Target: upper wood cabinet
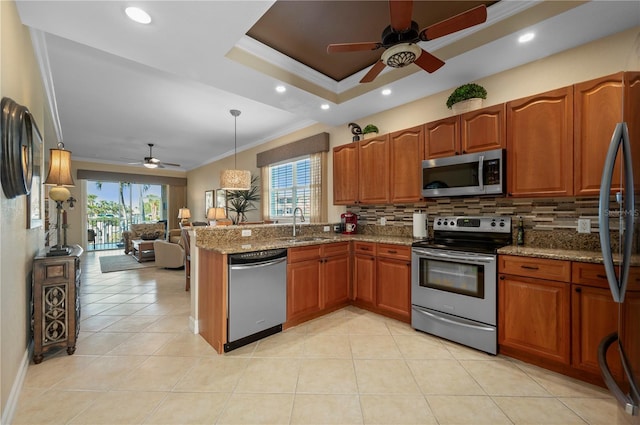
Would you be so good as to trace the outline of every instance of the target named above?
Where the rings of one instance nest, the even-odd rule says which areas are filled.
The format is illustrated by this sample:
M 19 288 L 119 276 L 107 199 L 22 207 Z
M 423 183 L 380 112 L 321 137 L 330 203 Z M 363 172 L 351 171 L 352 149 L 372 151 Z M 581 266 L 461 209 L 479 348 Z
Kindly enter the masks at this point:
M 389 150 L 390 154 L 390 200 L 392 203 L 411 202 L 417 202 L 421 200 L 421 182 L 422 178 L 421 171 L 421 159 L 423 158 L 424 140 L 424 125 L 415 127 L 395 132 L 390 134 Z
M 573 87 L 567 87 L 509 102 L 506 106 L 507 128 L 507 191 L 510 196 L 535 197 L 569 196 L 573 194 Z
M 618 73 L 613 75 L 577 84 L 574 87 L 574 137 L 575 195 L 599 195 L 602 172 L 612 134 L 617 123 L 622 121 L 623 83 L 624 73 Z M 620 155 L 618 155 L 612 181 L 615 186 L 620 184 Z
M 493 106 L 432 122 L 425 125 L 425 159 L 429 159 L 502 148 L 506 147 L 505 108 L 504 103 Z
M 359 142 L 358 157 L 358 165 L 359 201 L 362 203 L 375 204 L 383 204 L 389 202 L 389 134 L 365 140 Z
M 358 202 L 358 143 L 352 143 L 333 148 L 333 203 L 337 205 L 352 205 Z

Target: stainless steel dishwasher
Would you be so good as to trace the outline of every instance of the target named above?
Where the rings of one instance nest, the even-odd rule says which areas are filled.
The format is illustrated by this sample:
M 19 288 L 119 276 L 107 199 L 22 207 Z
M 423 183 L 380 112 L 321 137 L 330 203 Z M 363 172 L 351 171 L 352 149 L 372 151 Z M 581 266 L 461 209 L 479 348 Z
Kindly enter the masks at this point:
M 272 249 L 266 250 L 228 255 L 228 342 L 224 346 L 224 351 L 227 352 L 283 330 L 282 325 L 286 320 L 286 283 L 287 249 Z

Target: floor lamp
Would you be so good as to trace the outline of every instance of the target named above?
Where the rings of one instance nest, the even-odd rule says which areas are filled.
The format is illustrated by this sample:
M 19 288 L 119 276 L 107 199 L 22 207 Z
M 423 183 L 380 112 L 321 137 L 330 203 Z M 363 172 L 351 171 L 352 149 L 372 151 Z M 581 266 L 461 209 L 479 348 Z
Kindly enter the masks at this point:
M 59 142 L 56 149 L 50 149 L 50 153 L 49 170 L 47 178 L 44 184 L 52 186 L 49 191 L 49 197 L 56 202 L 56 230 L 57 234 L 56 245 L 52 246 L 46 256 L 52 256 L 69 255 L 71 251 L 70 248 L 63 246 L 62 241 L 61 232 L 62 228 L 61 219 L 63 208 L 63 203 L 72 198 L 68 187 L 74 187 L 74 182 L 71 175 L 71 152 L 64 149 L 64 144 Z

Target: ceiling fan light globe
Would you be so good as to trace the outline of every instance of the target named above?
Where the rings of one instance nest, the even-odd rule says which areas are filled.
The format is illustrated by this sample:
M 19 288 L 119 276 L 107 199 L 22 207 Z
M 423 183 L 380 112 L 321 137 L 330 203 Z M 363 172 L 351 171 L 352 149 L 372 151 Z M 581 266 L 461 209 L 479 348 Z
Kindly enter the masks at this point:
M 142 165 L 147 168 L 153 169 L 158 167 L 158 164 L 149 162 L 146 162 Z
M 422 53 L 422 49 L 417 44 L 409 43 L 403 43 L 389 47 L 382 55 L 382 61 L 388 66 L 394 68 L 402 68 L 416 61 Z

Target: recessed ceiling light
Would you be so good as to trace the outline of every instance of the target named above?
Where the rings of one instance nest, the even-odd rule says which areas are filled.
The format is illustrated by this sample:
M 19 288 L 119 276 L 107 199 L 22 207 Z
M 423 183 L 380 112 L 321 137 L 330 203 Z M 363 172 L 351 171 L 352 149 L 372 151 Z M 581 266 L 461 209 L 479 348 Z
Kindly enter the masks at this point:
M 321 107 L 321 109 L 326 110 L 327 110 L 331 107 L 330 106 L 329 104 L 322 104 Z
M 535 36 L 535 34 L 531 32 L 521 35 L 518 39 L 518 41 L 521 43 L 525 43 L 531 41 Z
M 151 22 L 151 18 L 149 14 L 143 10 L 137 7 L 126 7 L 125 12 L 130 19 L 138 23 L 144 24 L 148 24 Z
M 286 87 L 282 85 L 278 85 L 275 89 L 278 93 L 282 93 L 286 92 Z
M 384 88 L 381 92 L 382 95 L 387 96 L 391 94 L 392 93 L 391 89 L 387 88 L 385 90 Z

